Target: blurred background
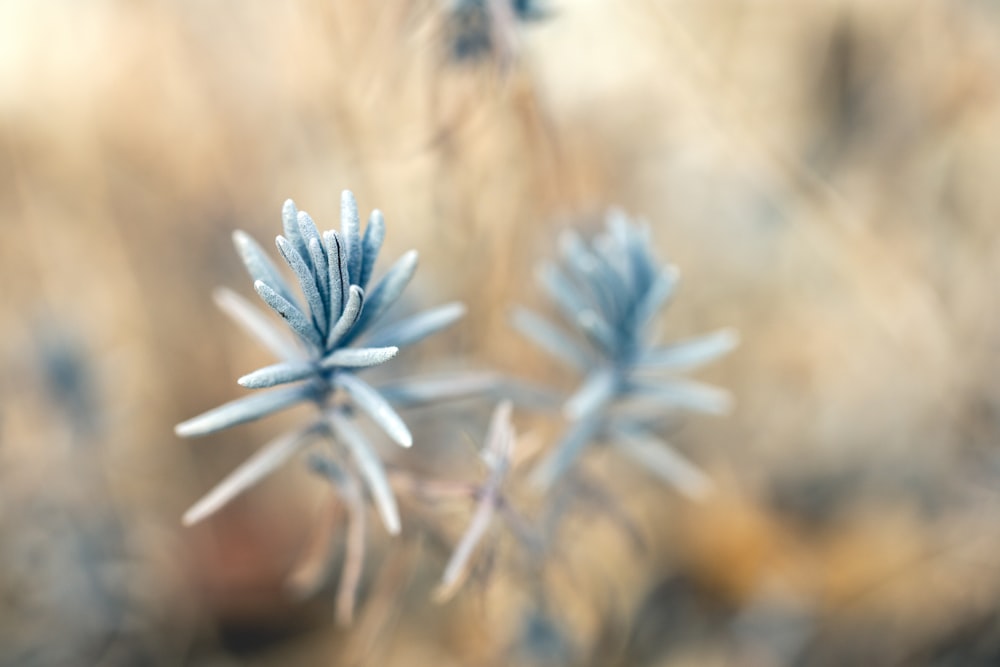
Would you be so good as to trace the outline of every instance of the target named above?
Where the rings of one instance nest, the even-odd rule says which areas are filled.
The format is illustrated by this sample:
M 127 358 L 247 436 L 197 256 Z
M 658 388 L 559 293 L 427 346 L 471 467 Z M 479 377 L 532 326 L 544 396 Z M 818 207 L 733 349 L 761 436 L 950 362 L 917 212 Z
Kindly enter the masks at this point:
M 986 0 L 550 0 L 435 0 L 244 2 L 229 0 L 0 0 L 0 665 L 1000 665 L 1000 186 L 1000 4 Z M 442 530 L 389 540 L 376 528 L 354 627 L 333 624 L 333 584 L 306 601 L 292 598 L 285 584 L 330 493 L 300 465 L 289 466 L 203 525 L 182 529 L 179 516 L 191 503 L 298 412 L 190 443 L 174 437 L 173 424 L 240 395 L 235 378 L 271 360 L 216 310 L 210 292 L 222 284 L 252 295 L 229 235 L 240 227 L 265 243 L 279 231 L 281 203 L 290 196 L 324 228 L 336 227 L 343 188 L 386 215 L 388 259 L 414 247 L 422 254 L 412 299 L 431 304 L 460 298 L 470 311 L 458 328 L 401 363 L 413 368 L 484 367 L 564 388 L 576 381 L 516 335 L 506 322 L 512 304 L 548 309 L 532 278 L 532 266 L 554 252 L 559 228 L 593 229 L 611 204 L 651 221 L 659 255 L 681 267 L 682 287 L 663 322 L 666 341 L 732 325 L 741 331 L 742 347 L 698 377 L 730 389 L 737 400 L 731 416 L 688 419 L 670 440 L 711 474 L 719 490 L 703 504 L 691 503 L 601 451 L 585 462 L 607 493 L 604 510 L 571 516 L 545 563 L 529 563 L 501 539 L 488 570 L 443 605 L 430 596 L 468 511 L 444 513 Z M 486 413 L 480 408 L 411 415 L 418 443 L 405 462 L 447 478 L 478 474 L 469 439 L 481 438 Z M 543 445 L 553 434 L 542 418 L 518 413 L 517 430 Z

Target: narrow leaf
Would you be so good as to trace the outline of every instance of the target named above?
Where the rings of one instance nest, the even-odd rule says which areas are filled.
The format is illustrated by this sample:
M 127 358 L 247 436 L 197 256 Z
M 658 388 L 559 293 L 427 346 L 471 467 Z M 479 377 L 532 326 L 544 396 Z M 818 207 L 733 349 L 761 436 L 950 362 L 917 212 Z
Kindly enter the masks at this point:
M 342 313 L 347 296 L 347 292 L 349 285 L 345 253 L 342 241 L 336 231 L 331 230 L 324 232 L 323 236 L 328 258 L 328 264 L 329 308 L 331 325 L 336 322 Z
M 400 521 L 397 504 L 381 462 L 374 450 L 351 419 L 336 410 L 327 412 L 327 417 L 336 437 L 349 450 L 368 486 L 377 509 L 388 532 L 394 535 L 400 532 Z
M 278 294 L 275 290 L 265 283 L 258 280 L 254 286 L 257 292 L 266 303 L 285 320 L 292 329 L 305 341 L 318 349 L 322 349 L 323 343 L 319 333 L 311 321 L 303 314 L 301 310 Z
M 442 376 L 409 378 L 378 386 L 377 391 L 390 403 L 399 407 L 411 407 L 437 401 L 464 398 L 496 391 L 501 384 L 498 376 L 491 373 L 457 373 Z
M 312 387 L 298 385 L 277 389 L 264 393 L 258 393 L 232 401 L 175 426 L 175 433 L 181 437 L 195 437 L 202 436 L 240 424 L 258 419 L 296 404 L 314 398 L 315 393 Z
M 260 389 L 302 380 L 314 375 L 318 372 L 315 364 L 307 361 L 300 362 L 280 363 L 262 368 L 245 375 L 238 379 L 238 383 L 244 387 L 252 389 Z
M 549 455 L 531 472 L 531 483 L 541 490 L 547 489 L 574 464 L 582 452 L 597 434 L 602 423 L 601 415 L 591 414 L 573 423 Z
M 673 407 L 685 408 L 701 412 L 716 414 L 725 414 L 731 409 L 732 399 L 729 393 L 716 387 L 693 381 L 687 380 L 653 381 L 632 380 L 628 386 L 629 393 Z
M 376 331 L 368 338 L 367 343 L 372 346 L 392 345 L 402 347 L 413 344 L 437 332 L 446 328 L 465 315 L 466 311 L 464 304 L 453 302 L 433 309 L 422 312 L 381 328 Z
M 298 252 L 303 256 L 307 256 L 308 250 L 306 243 L 301 234 L 298 223 L 298 211 L 293 201 L 289 198 L 284 204 L 282 211 L 282 218 L 284 235 L 293 245 Z
M 249 275 L 254 281 L 259 280 L 271 285 L 284 297 L 292 303 L 296 302 L 292 289 L 277 267 L 259 244 L 248 234 L 240 230 L 235 230 L 232 235 L 234 245 Z
M 442 591 L 438 593 L 439 600 L 452 591 L 466 572 L 468 564 L 476 548 L 489 528 L 496 510 L 496 499 L 487 494 L 480 499 L 468 527 L 456 547 L 447 565 L 442 578 Z
M 334 368 L 338 367 L 351 368 L 362 368 L 369 367 L 383 363 L 393 358 L 399 351 L 399 347 L 373 347 L 369 348 L 341 348 L 324 358 L 319 364 L 324 368 Z
M 364 311 L 365 300 L 363 289 L 355 285 L 351 285 L 348 292 L 348 297 L 341 316 L 331 328 L 326 343 L 326 349 L 331 349 L 339 344 L 349 342 L 351 333 L 357 328 L 359 319 Z
M 307 259 L 301 256 L 289 240 L 279 235 L 276 239 L 276 244 L 282 256 L 296 275 L 301 289 L 304 295 L 312 317 L 312 322 L 322 335 L 325 331 L 327 320 L 325 303 L 316 283 L 316 277 Z
M 710 479 L 697 467 L 675 450 L 667 443 L 659 440 L 648 433 L 614 429 L 612 435 L 618 450 L 623 453 L 646 470 L 693 500 L 703 500 L 710 492 L 713 486 Z
M 362 262 L 360 279 L 359 283 L 362 287 L 366 287 L 370 279 L 379 253 L 383 244 L 385 235 L 385 224 L 383 214 L 378 210 L 374 210 L 370 215 L 362 243 Z
M 655 316 L 664 306 L 674 293 L 679 277 L 679 273 L 675 266 L 667 266 L 660 271 L 649 288 L 636 305 L 633 320 L 636 333 L 640 332 Z
M 363 261 L 360 231 L 360 220 L 357 203 L 352 192 L 346 190 L 342 192 L 341 203 L 341 231 L 344 242 L 350 284 L 361 285 L 361 270 Z
M 306 443 L 306 431 L 297 431 L 292 433 L 284 434 L 265 445 L 239 466 L 189 509 L 183 516 L 183 523 L 189 526 L 201 521 L 220 509 L 234 498 L 264 478 L 282 465 L 296 453 Z
M 385 275 L 368 294 L 367 305 L 356 328 L 348 338 L 348 341 L 374 323 L 396 302 L 403 292 L 414 274 L 417 265 L 418 257 L 417 252 L 411 250 L 403 255 L 388 271 Z
M 313 279 L 319 290 L 327 319 L 322 328 L 326 330 L 329 323 L 336 319 L 328 309 L 330 305 L 330 291 L 328 259 L 324 247 L 324 242 L 319 238 L 311 238 L 308 243 L 309 253 L 313 268 Z
M 564 415 L 571 420 L 576 420 L 600 410 L 616 396 L 622 389 L 622 381 L 618 372 L 612 368 L 603 368 L 592 372 L 581 386 L 566 402 L 563 408 Z
M 655 369 L 684 370 L 696 368 L 714 360 L 733 350 L 739 343 L 739 334 L 734 329 L 725 329 L 713 333 L 659 348 L 645 351 L 637 361 L 642 368 Z
M 542 287 L 567 321 L 576 324 L 580 312 L 590 309 L 590 305 L 577 289 L 556 266 L 550 263 L 544 263 L 538 272 L 538 279 Z
M 582 372 L 587 372 L 593 365 L 593 361 L 588 351 L 545 319 L 526 309 L 518 307 L 512 313 L 512 323 L 517 330 L 555 358 L 570 366 Z
M 371 417 L 374 422 L 396 442 L 403 447 L 412 447 L 412 436 L 403 421 L 388 402 L 373 388 L 364 381 L 349 373 L 341 373 L 336 375 L 334 381 L 337 386 L 347 391 L 361 409 Z
M 216 305 L 237 324 L 279 358 L 288 361 L 297 360 L 303 358 L 303 352 L 295 339 L 289 336 L 285 330 L 278 327 L 270 317 L 243 297 L 227 288 L 219 288 L 213 293 Z
M 612 358 L 618 357 L 620 344 L 618 334 L 603 318 L 598 312 L 592 309 L 587 309 L 577 313 L 577 322 L 594 346 L 603 351 Z

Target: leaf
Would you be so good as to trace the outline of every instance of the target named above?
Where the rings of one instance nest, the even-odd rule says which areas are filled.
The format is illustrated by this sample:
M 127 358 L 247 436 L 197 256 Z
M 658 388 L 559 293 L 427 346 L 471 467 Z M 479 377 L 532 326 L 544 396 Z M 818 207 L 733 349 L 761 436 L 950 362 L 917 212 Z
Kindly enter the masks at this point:
M 412 446 L 412 436 L 403 421 L 388 402 L 373 388 L 361 379 L 350 373 L 341 373 L 335 376 L 334 381 L 337 386 L 347 391 L 361 409 L 391 438 L 400 445 L 407 448 Z
M 681 455 L 668 444 L 645 432 L 620 429 L 613 429 L 611 436 L 619 450 L 650 473 L 693 500 L 704 500 L 712 489 L 711 480 L 698 468 Z
M 462 398 L 495 391 L 500 385 L 500 378 L 494 373 L 457 373 L 428 377 L 418 377 L 395 381 L 379 386 L 377 390 L 391 404 L 401 407 L 411 407 L 437 401 Z
M 335 435 L 351 454 L 372 493 L 372 497 L 388 533 L 395 535 L 400 532 L 400 520 L 396 500 L 381 462 L 374 450 L 351 419 L 337 410 L 330 410 L 326 415 Z
M 590 414 L 572 423 L 569 429 L 549 454 L 531 473 L 531 483 L 538 488 L 543 490 L 548 488 L 574 464 L 582 452 L 599 431 L 603 421 L 601 415 Z
M 512 322 L 515 328 L 555 358 L 582 372 L 586 372 L 593 367 L 593 361 L 589 352 L 575 341 L 545 319 L 524 308 L 515 308 L 512 317 Z
M 674 379 L 667 381 L 651 381 L 633 380 L 629 383 L 628 390 L 630 394 L 657 401 L 671 407 L 679 407 L 712 414 L 725 414 L 731 409 L 732 399 L 728 392 L 712 386 L 689 380 Z
M 472 519 L 450 558 L 443 575 L 441 585 L 442 589 L 437 596 L 439 600 L 444 599 L 456 586 L 466 572 L 468 563 L 476 548 L 488 529 L 491 523 L 496 510 L 496 499 L 491 495 L 486 494 L 478 502 Z
M 367 348 L 344 348 L 337 350 L 323 359 L 319 364 L 326 369 L 339 367 L 348 368 L 362 368 L 374 366 L 385 362 L 393 358 L 399 351 L 399 347 L 371 347 Z
M 344 190 L 341 197 L 341 231 L 347 263 L 350 284 L 361 285 L 361 273 L 363 261 L 360 232 L 360 220 L 357 203 L 352 192 Z
M 539 270 L 538 279 L 545 291 L 567 321 L 574 324 L 578 324 L 578 313 L 590 309 L 590 305 L 577 289 L 556 266 L 550 263 L 545 263 Z
M 413 344 L 449 326 L 465 315 L 466 311 L 464 304 L 453 302 L 420 313 L 374 331 L 367 341 L 370 346 L 392 345 L 402 347 Z
M 618 370 L 611 368 L 603 368 L 594 371 L 588 376 L 583 384 L 564 404 L 563 413 L 569 420 L 576 420 L 600 410 L 612 400 L 622 389 L 622 380 Z
M 276 326 L 270 317 L 241 296 L 227 288 L 220 288 L 214 291 L 214 299 L 219 308 L 248 333 L 279 358 L 288 361 L 303 359 L 303 352 L 295 340 L 287 335 L 286 331 Z
M 326 349 L 331 349 L 339 344 L 349 342 L 350 334 L 354 331 L 363 312 L 365 301 L 363 289 L 355 285 L 350 285 L 347 301 L 340 317 L 330 330 L 326 344 Z
M 281 236 L 277 236 L 276 242 L 279 252 L 296 275 L 301 289 L 304 295 L 312 317 L 312 323 L 322 335 L 324 333 L 328 322 L 323 298 L 316 283 L 316 277 L 306 259 L 301 256 L 289 240 Z
M 254 389 L 260 389 L 302 380 L 317 374 L 317 368 L 314 363 L 306 361 L 301 362 L 281 363 L 262 368 L 245 375 L 238 379 L 238 383 L 245 388 Z
M 292 244 L 299 253 L 304 257 L 308 255 L 308 248 L 301 234 L 298 223 L 298 211 L 293 201 L 289 199 L 283 204 L 282 217 L 284 235 Z
M 385 224 L 383 214 L 378 210 L 374 210 L 370 216 L 362 242 L 362 258 L 361 273 L 359 283 L 361 287 L 366 287 L 370 279 L 379 253 L 383 244 L 385 235 Z
M 330 322 L 336 319 L 332 312 L 327 310 L 330 305 L 330 290 L 328 261 L 323 242 L 320 238 L 310 238 L 308 246 L 309 254 L 313 267 L 313 279 L 319 290 L 321 297 L 321 301 L 324 305 L 324 313 L 330 313 L 322 324 L 322 329 L 326 331 Z
M 613 330 L 597 311 L 589 308 L 578 313 L 577 322 L 583 331 L 594 346 L 603 351 L 612 359 L 616 359 L 620 356 L 622 345 L 617 331 Z
M 649 289 L 635 306 L 634 315 L 634 331 L 637 335 L 655 316 L 666 303 L 674 293 L 679 277 L 679 271 L 674 266 L 667 266 L 660 270 Z
M 316 391 L 310 386 L 297 385 L 292 387 L 277 389 L 263 393 L 258 393 L 232 401 L 175 426 L 175 433 L 181 437 L 195 437 L 202 436 L 240 424 L 258 419 L 291 406 L 297 403 L 313 399 Z
M 324 231 L 323 237 L 328 258 L 328 269 L 330 316 L 331 326 L 339 319 L 343 311 L 345 302 L 348 295 L 349 279 L 344 248 L 342 240 L 336 231 Z
M 232 235 L 234 245 L 249 275 L 254 281 L 260 280 L 273 286 L 275 290 L 290 302 L 297 303 L 294 294 L 289 284 L 264 250 L 251 236 L 240 230 L 235 230 Z
M 296 333 L 306 342 L 318 349 L 322 349 L 323 345 L 320 335 L 313 323 L 304 315 L 300 309 L 282 297 L 270 286 L 258 280 L 254 285 L 255 289 L 263 300 L 288 323 L 292 330 Z
M 716 332 L 663 347 L 644 351 L 640 356 L 637 363 L 642 369 L 667 369 L 675 371 L 693 369 L 715 360 L 734 349 L 739 344 L 739 334 L 733 329 L 724 329 Z
M 411 250 L 403 255 L 388 271 L 385 275 L 368 294 L 366 307 L 355 330 L 348 337 L 347 342 L 373 324 L 396 302 L 403 292 L 411 279 L 416 269 L 418 258 L 417 252 Z
M 183 517 L 183 523 L 189 526 L 201 521 L 216 512 L 237 496 L 264 478 L 282 465 L 301 449 L 307 439 L 309 428 L 282 435 L 262 447 L 220 482 L 186 512 Z

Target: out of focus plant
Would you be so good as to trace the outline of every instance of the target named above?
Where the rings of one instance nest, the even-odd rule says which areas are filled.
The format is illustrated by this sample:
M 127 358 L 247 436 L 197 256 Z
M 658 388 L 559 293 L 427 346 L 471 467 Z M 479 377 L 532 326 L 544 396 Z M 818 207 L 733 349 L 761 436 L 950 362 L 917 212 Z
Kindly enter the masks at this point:
M 270 391 L 238 399 L 176 426 L 177 434 L 187 437 L 206 435 L 305 402 L 316 406 L 316 416 L 262 448 L 184 514 L 189 525 L 208 516 L 312 443 L 309 467 L 329 481 L 346 513 L 345 549 L 337 602 L 338 619 L 350 622 L 364 568 L 369 497 L 390 534 L 400 533 L 399 492 L 424 500 L 459 499 L 471 504 L 472 517 L 445 567 L 439 593 L 450 596 L 471 571 L 475 554 L 498 518 L 527 547 L 537 547 L 555 532 L 553 524 L 565 511 L 568 496 L 562 492 L 541 497 L 549 502 L 537 524 L 512 506 L 509 488 L 520 481 L 514 462 L 516 436 L 512 421 L 513 401 L 504 399 L 494 412 L 480 453 L 488 473 L 482 482 L 428 479 L 402 467 L 387 468 L 355 419 L 362 412 L 399 446 L 410 447 L 414 439 L 395 407 L 488 392 L 524 399 L 514 384 L 481 374 L 396 380 L 376 387 L 357 376 L 363 370 L 390 361 L 403 346 L 413 344 L 457 321 L 466 310 L 455 302 L 385 325 L 382 321 L 414 275 L 417 254 L 409 251 L 369 288 L 385 233 L 382 215 L 375 210 L 362 234 L 356 201 L 348 191 L 342 196 L 341 231 L 320 232 L 311 218 L 288 201 L 283 208 L 284 235 L 276 237 L 277 248 L 299 283 L 299 295 L 256 242 L 240 231 L 233 238 L 260 298 L 285 322 L 286 329 L 234 292 L 220 289 L 215 298 L 223 309 L 281 360 L 238 379 L 243 387 Z M 605 441 L 691 497 L 701 497 L 709 488 L 708 478 L 654 435 L 679 408 L 721 413 L 728 404 L 728 396 L 717 389 L 676 377 L 677 372 L 701 366 L 733 348 L 737 336 L 728 330 L 669 345 L 656 345 L 655 320 L 676 289 L 677 271 L 653 256 L 649 229 L 614 211 L 608 217 L 606 231 L 587 243 L 571 230 L 562 235 L 559 262 L 542 265 L 541 284 L 576 333 L 571 335 L 528 310 L 517 309 L 513 324 L 550 354 L 585 375 L 581 387 L 561 403 L 568 429 L 531 475 L 537 487 L 547 494 L 552 483 L 574 468 L 587 444 Z M 332 550 L 332 527 L 320 526 L 312 554 L 292 577 L 293 587 L 305 595 L 320 587 Z M 577 473 L 578 498 L 601 497 L 596 503 L 613 513 L 611 500 Z
M 655 475 L 693 498 L 701 498 L 709 489 L 709 479 L 667 444 L 658 440 L 656 432 L 664 421 L 671 419 L 679 408 L 718 414 L 727 410 L 730 402 L 728 394 L 713 387 L 678 377 L 677 373 L 699 367 L 732 350 L 739 340 L 735 332 L 727 329 L 693 339 L 665 345 L 657 344 L 656 319 L 676 291 L 679 273 L 675 267 L 658 261 L 653 254 L 649 226 L 633 222 L 618 210 L 608 214 L 606 230 L 587 243 L 569 229 L 562 234 L 559 263 L 545 262 L 538 271 L 541 285 L 574 333 L 568 333 L 528 309 L 516 309 L 513 320 L 515 327 L 552 356 L 585 376 L 580 386 L 564 403 L 562 412 L 569 425 L 563 437 L 533 473 L 536 484 L 545 489 L 572 467 L 588 444 L 599 441 L 612 443 L 618 450 Z

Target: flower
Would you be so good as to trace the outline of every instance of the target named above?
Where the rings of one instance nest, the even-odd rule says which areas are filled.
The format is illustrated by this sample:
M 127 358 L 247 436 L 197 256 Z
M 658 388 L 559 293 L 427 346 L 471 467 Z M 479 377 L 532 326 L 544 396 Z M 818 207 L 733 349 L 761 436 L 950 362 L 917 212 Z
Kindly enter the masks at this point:
M 320 420 L 271 441 L 184 514 L 186 524 L 198 522 L 275 469 L 317 436 L 329 435 L 344 447 L 368 485 L 389 533 L 399 532 L 398 510 L 379 458 L 355 424 L 351 404 L 365 414 L 394 441 L 405 448 L 412 445 L 411 433 L 386 396 L 358 376 L 361 370 L 390 361 L 403 346 L 413 344 L 457 321 L 466 311 L 461 303 L 450 303 L 387 325 L 380 325 L 384 315 L 400 297 L 416 270 L 417 252 L 407 252 L 369 289 L 386 231 L 382 213 L 373 211 L 363 234 L 354 195 L 345 190 L 341 200 L 341 230 L 320 232 L 310 216 L 288 199 L 282 210 L 284 234 L 275 239 L 279 252 L 296 277 L 303 302 L 265 252 L 249 235 L 237 230 L 232 239 L 261 299 L 282 318 L 294 336 L 276 326 L 272 319 L 231 290 L 219 290 L 215 299 L 222 309 L 281 360 L 240 378 L 238 383 L 249 389 L 271 389 L 230 402 L 175 426 L 179 437 L 201 436 L 272 414 L 301 402 L 312 402 L 320 408 Z M 392 390 L 404 403 L 453 395 L 481 386 L 473 380 L 396 383 Z
M 606 440 L 654 474 L 696 498 L 708 490 L 708 478 L 653 434 L 659 421 L 677 407 L 718 414 L 728 409 L 730 396 L 717 388 L 668 375 L 703 365 L 736 347 L 738 336 L 730 329 L 664 346 L 653 345 L 653 323 L 676 289 L 679 274 L 675 267 L 658 262 L 652 252 L 649 229 L 630 220 L 620 211 L 611 211 L 606 218 L 606 231 L 587 243 L 569 229 L 560 238 L 560 263 L 545 263 L 538 274 L 542 287 L 578 336 L 572 336 L 531 311 L 519 307 L 514 313 L 513 325 L 550 355 L 584 374 L 584 382 L 563 404 L 563 414 L 570 424 L 561 441 L 534 471 L 534 481 L 546 488 L 571 467 L 587 444 L 598 439 Z

